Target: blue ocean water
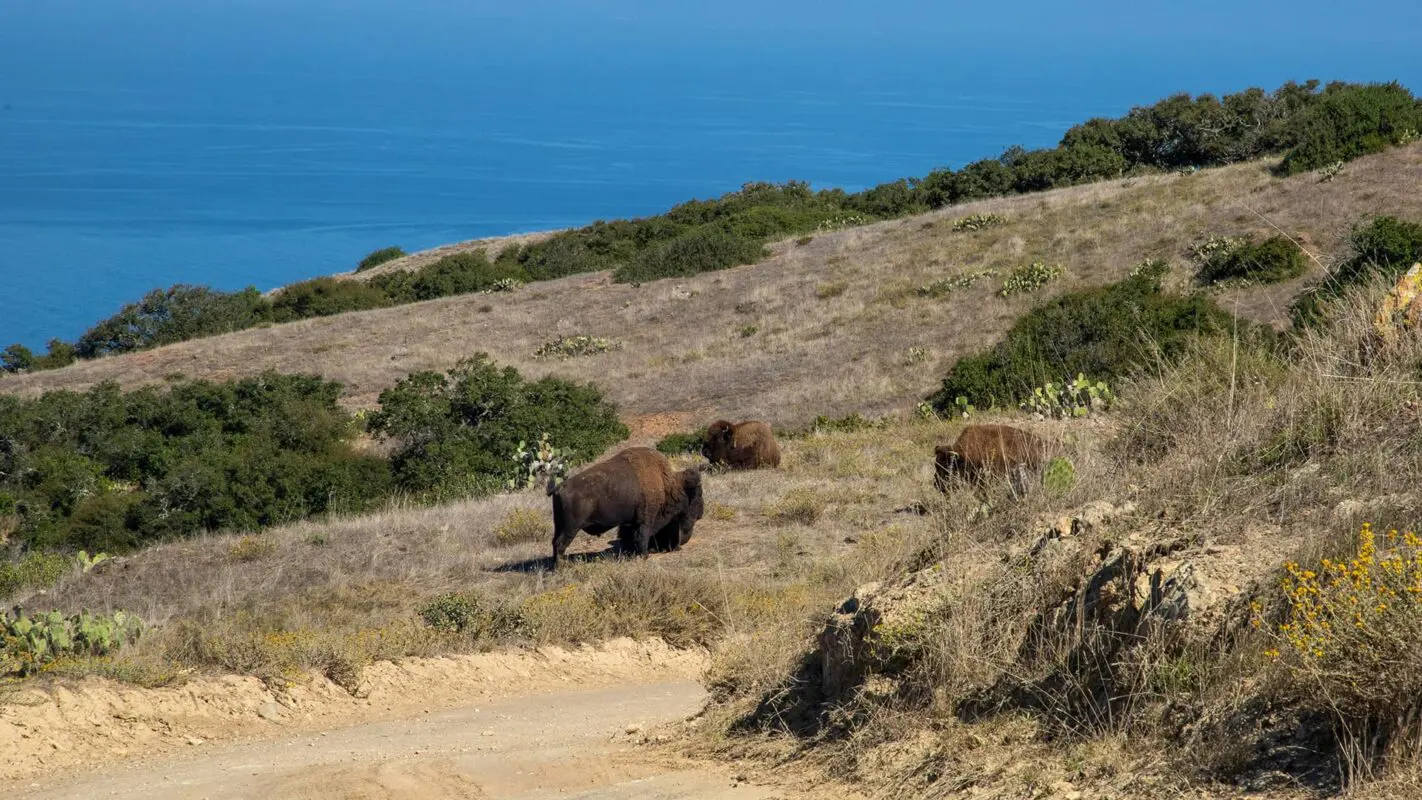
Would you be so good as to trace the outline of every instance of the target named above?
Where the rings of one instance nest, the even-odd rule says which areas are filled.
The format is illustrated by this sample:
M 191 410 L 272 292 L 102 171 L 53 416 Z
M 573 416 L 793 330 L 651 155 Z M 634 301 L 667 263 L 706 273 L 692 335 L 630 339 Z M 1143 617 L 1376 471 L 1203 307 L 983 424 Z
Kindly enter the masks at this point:
M 998 154 L 1007 145 L 1051 146 L 1069 125 L 1095 115 L 1116 115 L 1175 91 L 1220 92 L 1305 78 L 1415 81 L 1422 69 L 1402 52 L 1340 47 L 1326 52 L 1238 50 L 1202 58 L 1198 47 L 1041 45 L 1025 48 L 1008 41 L 944 46 L 932 40 L 843 32 L 814 36 L 619 25 L 592 32 L 585 26 L 427 14 L 403 29 L 388 15 L 354 14 L 335 25 L 303 27 L 220 3 L 225 12 L 160 18 L 153 13 L 46 15 L 45 9 L 0 11 L 0 95 L 0 344 L 16 341 L 38 348 L 50 337 L 70 338 L 150 288 L 181 282 L 263 289 L 351 267 L 370 250 L 394 244 L 413 250 L 456 240 L 654 213 L 685 199 L 718 195 L 751 180 L 799 179 L 852 189 Z

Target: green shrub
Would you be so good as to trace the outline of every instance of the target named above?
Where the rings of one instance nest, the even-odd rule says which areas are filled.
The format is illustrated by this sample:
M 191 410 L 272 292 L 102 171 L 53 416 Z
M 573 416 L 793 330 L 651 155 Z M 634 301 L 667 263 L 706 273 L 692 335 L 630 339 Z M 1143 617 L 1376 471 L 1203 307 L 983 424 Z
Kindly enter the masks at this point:
M 50 340 L 47 344 L 47 355 L 34 359 L 32 369 L 36 371 L 62 368 L 74 363 L 79 357 L 75 346 L 56 338 Z
M 476 640 L 493 640 L 527 633 L 532 626 L 518 608 L 505 603 L 492 601 L 476 593 L 451 593 L 434 598 L 420 607 L 418 613 L 426 625 L 441 631 L 465 634 Z
M 486 355 L 480 354 L 462 361 L 447 373 L 415 372 L 380 395 L 381 409 L 369 418 L 369 430 L 393 444 L 392 467 L 399 487 L 434 498 L 486 493 L 502 489 L 509 480 L 519 477 L 521 467 L 513 458 L 520 442 L 536 441 L 545 433 L 566 452 L 569 466 L 592 459 L 629 434 L 612 405 L 604 400 L 598 388 L 554 378 L 526 381 L 512 367 L 498 368 Z
M 1233 328 L 1231 317 L 1206 296 L 1177 296 L 1161 291 L 1159 278 L 1143 275 L 1113 285 L 1065 294 L 1021 317 L 997 345 L 981 353 L 960 359 L 950 370 L 940 389 L 929 400 L 944 415 L 959 413 L 965 407 L 1015 406 L 1020 399 L 1030 396 L 1034 389 L 1063 375 L 1088 374 L 1099 380 L 1113 381 L 1158 358 L 1171 360 L 1181 355 L 1192 336 L 1225 333 Z
M 378 276 L 371 280 L 370 284 L 386 294 L 395 303 L 417 302 L 488 290 L 508 280 L 520 281 L 527 276 L 521 267 L 509 261 L 490 262 L 483 249 L 444 257 L 415 271 L 400 271 Z
M 1422 128 L 1422 107 L 1407 89 L 1394 82 L 1389 84 L 1353 85 L 1330 85 L 1319 101 L 1302 114 L 1295 124 L 1295 142 L 1279 167 L 1283 175 L 1294 175 L 1381 151 L 1404 141 L 1410 132 Z
M 380 265 L 408 255 L 403 249 L 397 246 L 393 246 L 373 251 L 360 261 L 356 269 L 357 273 L 368 270 Z
M 251 327 L 269 318 L 269 308 L 263 297 L 253 288 L 231 293 L 214 290 L 208 287 L 179 284 L 166 290 L 154 289 L 139 301 L 124 307 L 112 317 L 99 323 L 82 334 L 75 346 L 75 354 L 80 358 L 92 358 L 146 349 L 190 339 L 226 333 Z
M 1048 265 L 1041 261 L 1036 261 L 1029 264 L 1020 266 L 1014 269 L 1007 277 L 999 293 L 1003 298 L 1017 294 L 1035 292 L 1050 282 L 1063 276 L 1066 271 L 1059 265 Z
M 42 589 L 50 587 L 74 567 L 74 561 L 62 554 L 31 551 L 18 561 L 0 564 L 0 598 L 10 597 L 22 589 Z
M 351 440 L 355 430 L 351 417 L 338 404 L 340 386 L 317 377 L 268 374 L 226 383 L 186 382 L 163 391 L 152 386 L 125 393 L 109 382 L 82 393 L 55 391 L 34 399 L 0 398 L 0 491 L 16 500 L 20 538 L 40 547 L 125 552 L 154 541 L 219 529 L 251 530 L 333 511 L 362 511 L 385 499 L 392 489 L 388 465 L 379 458 L 354 451 Z
M 1298 297 L 1290 311 L 1295 325 L 1307 326 L 1319 324 L 1329 318 L 1328 305 L 1350 289 L 1377 278 L 1393 282 L 1415 263 L 1422 261 L 1422 224 L 1380 215 L 1365 225 L 1356 226 L 1350 236 L 1351 256 L 1336 268 L 1331 274 Z
M 1243 280 L 1255 283 L 1275 283 L 1299 277 L 1307 270 L 1307 260 L 1303 251 L 1291 240 L 1283 236 L 1274 236 L 1256 244 L 1245 238 L 1211 237 L 1193 247 L 1191 253 L 1198 266 L 1197 277 L 1200 282 L 1209 284 L 1232 280 Z
M 691 453 L 700 454 L 705 441 L 705 431 L 700 431 L 689 433 L 676 433 L 670 434 L 660 439 L 656 445 L 656 449 L 665 454 L 672 455 Z
M 0 355 L 0 371 L 15 373 L 21 373 L 29 371 L 33 368 L 35 357 L 32 350 L 19 343 L 8 346 Z
M 657 246 L 643 251 L 623 266 L 614 271 L 613 277 L 616 282 L 644 282 L 667 277 L 689 276 L 755 262 L 761 259 L 767 252 L 761 240 L 733 235 L 711 228 L 694 230 Z
M 855 411 L 845 416 L 838 418 L 833 418 L 823 415 L 817 416 L 808 427 L 810 432 L 838 432 L 849 433 L 882 428 L 889 423 L 888 418 L 874 419 L 867 418 Z
M 310 318 L 385 307 L 392 304 L 392 300 L 378 287 L 363 281 L 322 277 L 290 285 L 281 290 L 271 303 L 271 314 L 273 321 L 280 323 Z

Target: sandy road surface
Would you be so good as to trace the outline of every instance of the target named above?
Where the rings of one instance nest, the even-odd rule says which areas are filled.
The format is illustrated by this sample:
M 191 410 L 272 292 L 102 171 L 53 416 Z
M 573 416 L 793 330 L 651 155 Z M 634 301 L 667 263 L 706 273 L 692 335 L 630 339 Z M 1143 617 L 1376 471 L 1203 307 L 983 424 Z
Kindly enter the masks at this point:
M 679 761 L 674 755 L 638 744 L 639 731 L 689 716 L 704 704 L 705 691 L 694 681 L 679 679 L 644 685 L 622 686 L 495 700 L 461 708 L 254 743 L 194 746 L 182 755 L 65 778 L 42 778 L 0 787 L 0 795 L 17 800 L 118 797 L 123 800 L 285 798 L 319 800 L 397 798 L 623 798 L 642 799 L 791 797 L 787 791 L 736 783 L 734 768 Z

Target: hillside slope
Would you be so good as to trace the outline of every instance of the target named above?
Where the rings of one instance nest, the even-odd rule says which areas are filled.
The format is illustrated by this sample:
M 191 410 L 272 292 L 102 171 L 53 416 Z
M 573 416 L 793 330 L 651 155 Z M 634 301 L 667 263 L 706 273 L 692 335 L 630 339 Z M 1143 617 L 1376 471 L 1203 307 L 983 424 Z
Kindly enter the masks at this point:
M 923 216 L 819 234 L 806 243 L 781 242 L 765 262 L 715 273 L 636 286 L 612 283 L 606 272 L 527 286 L 513 294 L 471 295 L 252 330 L 0 380 L 0 391 L 31 395 L 50 389 L 81 389 L 109 379 L 130 387 L 177 378 L 225 378 L 267 371 L 314 371 L 345 383 L 347 403 L 369 407 L 381 391 L 411 371 L 446 368 L 462 357 L 482 350 L 532 376 L 548 374 L 598 382 L 629 417 L 673 413 L 678 423 L 721 415 L 795 422 L 816 414 L 875 413 L 910 406 L 930 390 L 953 359 L 995 340 L 1023 310 L 1053 293 L 1117 280 L 1145 257 L 1166 258 L 1182 266 L 1188 246 L 1206 235 L 1289 233 L 1326 264 L 1353 223 L 1377 213 L 1422 218 L 1422 144 L 1354 161 L 1336 180 L 1321 184 L 1311 175 L 1275 179 L 1263 163 L 1242 164 L 1188 175 L 1157 175 L 974 203 Z M 1036 295 L 1003 299 L 989 280 L 940 300 L 918 297 L 913 289 L 935 279 L 987 266 L 1005 270 L 1038 259 L 1066 266 L 1067 276 Z M 1310 276 L 1288 284 L 1238 291 L 1226 296 L 1226 306 L 1257 320 L 1280 323 L 1292 293 L 1321 270 L 1316 264 Z M 559 362 L 535 360 L 533 351 L 550 339 L 580 333 L 622 341 L 619 352 Z M 988 212 L 1007 215 L 1009 224 L 973 233 L 955 232 L 949 222 L 958 216 Z M 908 348 L 927 348 L 927 363 L 908 364 Z

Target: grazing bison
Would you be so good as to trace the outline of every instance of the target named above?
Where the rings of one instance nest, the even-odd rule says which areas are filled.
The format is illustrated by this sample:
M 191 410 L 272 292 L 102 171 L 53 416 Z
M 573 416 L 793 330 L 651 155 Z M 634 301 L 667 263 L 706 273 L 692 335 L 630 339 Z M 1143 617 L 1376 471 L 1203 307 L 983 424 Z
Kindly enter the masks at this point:
M 700 470 L 672 471 L 668 458 L 656 451 L 642 446 L 626 449 L 570 477 L 555 489 L 550 482 L 554 523 L 553 552 L 555 568 L 579 530 L 598 536 L 616 527 L 624 550 L 646 556 L 651 549 L 676 550 L 690 538 L 695 523 L 703 514 Z
M 705 436 L 702 453 L 711 464 L 726 464 L 736 469 L 755 469 L 763 467 L 778 467 L 780 462 L 780 450 L 769 425 L 760 421 L 745 421 L 733 424 L 725 420 L 719 420 L 709 426 Z
M 980 485 L 989 477 L 1007 477 L 1012 480 L 1013 488 L 1020 493 L 1026 490 L 1030 476 L 1039 475 L 1046 452 L 1046 442 L 1026 431 L 1005 425 L 974 424 L 966 426 L 953 445 L 940 445 L 935 448 L 935 486 L 941 491 L 947 492 L 953 480 Z

